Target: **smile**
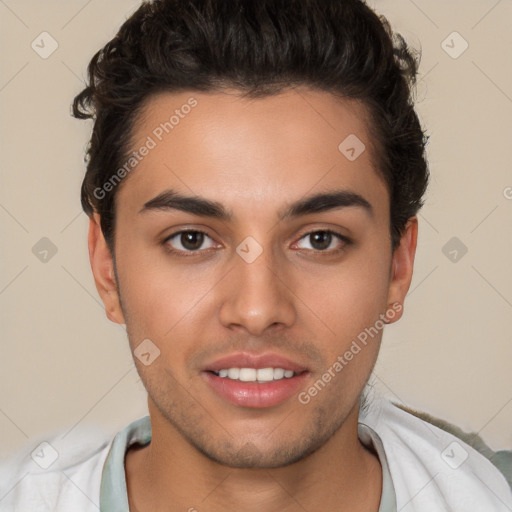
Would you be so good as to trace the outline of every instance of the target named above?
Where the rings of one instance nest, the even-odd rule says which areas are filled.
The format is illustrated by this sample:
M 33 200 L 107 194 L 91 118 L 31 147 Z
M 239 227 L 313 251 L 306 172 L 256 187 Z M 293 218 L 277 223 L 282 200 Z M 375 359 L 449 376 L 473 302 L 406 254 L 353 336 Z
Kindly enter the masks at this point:
M 235 368 L 222 369 L 217 372 L 213 372 L 219 377 L 244 382 L 257 382 L 261 383 L 275 381 L 292 378 L 295 374 L 295 372 L 291 370 L 286 370 L 282 368 L 274 368 L 270 367 L 266 368 Z

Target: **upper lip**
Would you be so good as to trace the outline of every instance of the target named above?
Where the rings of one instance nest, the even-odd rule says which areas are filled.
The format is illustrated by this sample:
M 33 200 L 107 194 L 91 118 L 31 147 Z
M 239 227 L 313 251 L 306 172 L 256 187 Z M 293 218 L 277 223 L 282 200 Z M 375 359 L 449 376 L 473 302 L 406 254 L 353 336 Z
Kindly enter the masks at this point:
M 285 370 L 290 370 L 296 373 L 302 373 L 308 369 L 302 364 L 275 353 L 271 353 L 255 354 L 247 352 L 237 352 L 221 357 L 203 367 L 203 371 L 213 371 L 217 372 L 222 369 L 237 368 L 253 368 L 257 369 L 266 368 L 281 368 Z

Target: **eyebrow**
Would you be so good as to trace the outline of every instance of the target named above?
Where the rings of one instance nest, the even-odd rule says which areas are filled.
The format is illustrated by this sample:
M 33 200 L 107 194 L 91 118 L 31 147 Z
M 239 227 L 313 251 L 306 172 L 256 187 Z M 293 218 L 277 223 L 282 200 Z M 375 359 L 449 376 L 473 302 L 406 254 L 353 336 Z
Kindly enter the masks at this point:
M 363 196 L 349 190 L 337 190 L 317 194 L 298 200 L 290 205 L 278 215 L 280 220 L 290 219 L 309 214 L 322 212 L 349 207 L 355 207 L 360 208 L 373 218 L 373 207 Z M 213 218 L 229 222 L 233 217 L 233 212 L 220 203 L 197 196 L 185 196 L 173 190 L 166 190 L 144 204 L 138 214 L 142 214 L 152 211 L 180 210 L 191 214 Z

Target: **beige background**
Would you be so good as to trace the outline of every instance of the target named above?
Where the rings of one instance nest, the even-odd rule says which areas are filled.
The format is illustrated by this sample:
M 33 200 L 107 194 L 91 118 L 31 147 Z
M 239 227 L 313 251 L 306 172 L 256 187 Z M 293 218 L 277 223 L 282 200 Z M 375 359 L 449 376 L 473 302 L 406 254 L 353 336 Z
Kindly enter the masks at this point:
M 78 439 L 87 425 L 98 425 L 113 433 L 146 410 L 145 395 L 132 362 L 123 328 L 107 321 L 90 273 L 86 245 L 87 220 L 79 205 L 79 188 L 84 171 L 83 155 L 91 125 L 69 117 L 70 103 L 81 87 L 89 59 L 112 35 L 139 3 L 134 0 L 45 1 L 0 0 L 0 113 L 0 155 L 1 182 L 0 195 L 1 257 L 0 286 L 1 328 L 0 384 L 0 454 L 5 454 L 58 430 Z M 374 379 L 377 386 L 391 397 L 480 433 L 493 449 L 512 449 L 512 228 L 512 59 L 512 0 L 371 0 L 371 4 L 387 17 L 409 42 L 422 49 L 421 78 L 418 88 L 418 111 L 431 136 L 429 154 L 432 178 L 426 206 L 420 217 L 420 234 L 415 273 L 402 321 L 387 328 Z M 454 60 L 440 45 L 455 30 L 470 44 L 467 51 Z M 43 30 L 51 34 L 60 46 L 45 60 L 30 47 Z M 441 250 L 454 235 L 469 249 L 466 255 L 452 263 Z M 31 251 L 42 237 L 50 238 L 58 252 L 44 264 Z M 460 50 L 461 39 L 447 40 L 453 51 Z

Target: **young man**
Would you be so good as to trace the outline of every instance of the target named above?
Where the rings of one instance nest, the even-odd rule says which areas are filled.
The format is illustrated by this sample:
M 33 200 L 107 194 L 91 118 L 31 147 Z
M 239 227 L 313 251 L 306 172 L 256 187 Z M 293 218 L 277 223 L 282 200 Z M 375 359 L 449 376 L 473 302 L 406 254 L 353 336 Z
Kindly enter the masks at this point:
M 337 511 L 341 512 L 438 511 L 512 511 L 512 495 L 502 472 L 483 455 L 459 438 L 383 400 L 367 397 L 364 389 L 377 358 L 384 324 L 398 321 L 411 280 L 418 231 L 416 218 L 428 180 L 424 136 L 410 98 L 417 64 L 404 42 L 360 0 L 163 0 L 144 3 L 89 64 L 89 85 L 74 101 L 74 116 L 95 119 L 81 201 L 90 219 L 89 254 L 96 285 L 110 320 L 125 325 L 139 373 L 148 393 L 149 417 L 138 420 L 95 450 L 65 453 L 48 470 L 18 469 L 16 484 L 0 504 L 5 510 L 200 511 Z

